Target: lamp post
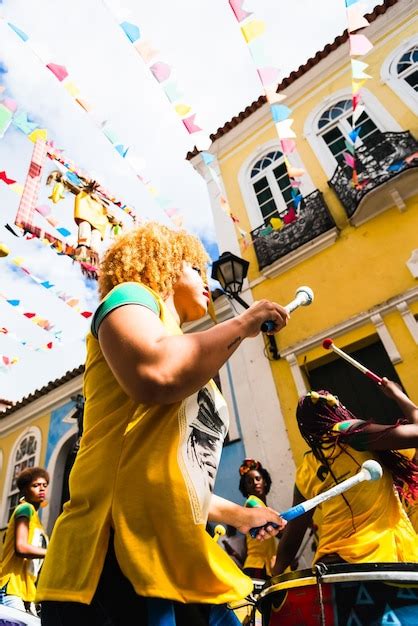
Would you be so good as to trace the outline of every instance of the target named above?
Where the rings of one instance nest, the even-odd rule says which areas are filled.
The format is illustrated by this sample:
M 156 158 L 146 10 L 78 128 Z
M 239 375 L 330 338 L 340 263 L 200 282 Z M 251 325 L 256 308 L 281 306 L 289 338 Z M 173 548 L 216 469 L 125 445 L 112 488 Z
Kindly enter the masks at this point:
M 248 309 L 249 305 L 239 295 L 242 289 L 243 282 L 247 275 L 249 262 L 229 252 L 223 252 L 218 260 L 213 262 L 212 267 L 211 277 L 219 282 L 226 295 L 231 298 L 237 301 L 243 308 Z M 274 335 L 267 335 L 269 343 L 269 350 L 273 360 L 278 360 L 280 357 Z

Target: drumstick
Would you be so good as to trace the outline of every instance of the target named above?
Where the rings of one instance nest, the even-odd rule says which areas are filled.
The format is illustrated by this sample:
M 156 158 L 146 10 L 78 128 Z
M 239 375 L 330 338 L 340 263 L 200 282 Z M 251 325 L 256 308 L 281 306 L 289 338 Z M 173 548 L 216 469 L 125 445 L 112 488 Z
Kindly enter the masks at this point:
M 375 460 L 367 460 L 362 465 L 360 471 L 356 474 L 322 493 L 314 497 L 292 507 L 281 513 L 280 516 L 287 521 L 297 518 L 322 503 L 344 492 L 354 486 L 364 481 L 375 480 L 379 480 L 383 474 L 382 466 Z M 250 529 L 250 535 L 255 539 L 261 527 L 257 527 Z M 255 502 L 254 496 L 250 496 L 247 501 L 251 499 L 251 503 L 245 506 L 261 506 Z M 263 528 L 270 526 L 277 528 L 277 524 L 271 522 L 264 525 Z
M 226 533 L 226 530 L 224 526 L 220 524 L 219 524 L 215 526 L 214 530 L 214 534 L 213 538 L 216 543 L 222 535 L 223 537 Z
M 322 344 L 325 349 L 332 349 L 333 351 L 359 370 L 369 378 L 378 384 L 382 384 L 382 378 L 377 375 L 366 367 L 339 348 L 335 346 L 332 339 L 326 338 Z
M 284 307 L 287 311 L 289 313 L 293 312 L 296 309 L 301 306 L 308 306 L 313 302 L 314 296 L 312 289 L 306 286 L 300 286 L 296 291 L 294 299 Z M 271 320 L 266 320 L 261 326 L 261 332 L 270 332 L 274 331 L 275 327 L 275 323 Z

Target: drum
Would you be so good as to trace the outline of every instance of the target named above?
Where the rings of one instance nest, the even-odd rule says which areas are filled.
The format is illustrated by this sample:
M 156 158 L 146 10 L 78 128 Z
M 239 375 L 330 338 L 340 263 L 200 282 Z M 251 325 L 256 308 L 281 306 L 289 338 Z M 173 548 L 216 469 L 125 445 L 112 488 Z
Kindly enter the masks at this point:
M 375 563 L 326 565 L 319 563 L 311 570 L 303 570 L 281 575 L 273 578 L 266 584 L 257 597 L 257 607 L 262 616 L 262 626 L 418 626 L 418 563 Z
M 266 581 L 261 579 L 252 579 L 254 587 L 251 595 L 241 601 L 228 604 L 228 608 L 232 609 L 243 626 L 261 626 L 262 622 L 262 616 L 256 606 L 256 600 L 260 592 L 266 584 Z

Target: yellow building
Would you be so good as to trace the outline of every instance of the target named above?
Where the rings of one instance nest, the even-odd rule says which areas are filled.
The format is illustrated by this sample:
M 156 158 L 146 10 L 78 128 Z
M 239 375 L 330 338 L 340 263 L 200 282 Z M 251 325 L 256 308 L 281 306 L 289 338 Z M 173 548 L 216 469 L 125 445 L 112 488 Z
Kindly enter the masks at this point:
M 374 47 L 364 58 L 371 77 L 361 91 L 364 109 L 357 123 L 361 128 L 356 154 L 365 185 L 360 191 L 350 185 L 351 171 L 344 164 L 345 141 L 351 129 L 352 101 L 351 66 L 346 32 L 281 82 L 276 91 L 287 94 L 286 104 L 292 111 L 297 147 L 293 162 L 305 170 L 301 184 L 302 201 L 297 220 L 269 234 L 270 217 L 285 217 L 293 205 L 290 182 L 268 103 L 263 96 L 213 134 L 210 151 L 216 159 L 211 165 L 220 177 L 216 184 L 198 151 L 187 156 L 207 182 L 220 251 L 230 251 L 250 261 L 248 277 L 241 296 L 249 302 L 266 298 L 285 304 L 293 300 L 297 286 L 308 285 L 314 292 L 314 304 L 294 312 L 287 328 L 276 337 L 280 358 L 269 362 L 278 400 L 269 397 L 275 408 L 266 407 L 265 424 L 261 420 L 256 437 L 282 415 L 289 440 L 272 437 L 265 450 L 267 466 L 282 464 L 282 478 L 291 478 L 295 468 L 287 465 L 289 441 L 294 461 L 298 464 L 306 447 L 297 430 L 295 409 L 299 396 L 310 388 L 327 388 L 338 394 L 349 408 L 367 417 L 382 417 L 389 420 L 399 416 L 376 386 L 351 366 L 322 347 L 323 338 L 332 337 L 337 346 L 356 357 L 379 375 L 399 379 L 410 397 L 418 403 L 418 322 L 418 139 L 418 43 L 415 2 L 407 0 L 387 0 L 367 16 L 369 25 L 364 32 Z M 239 247 L 237 230 L 219 202 L 219 180 L 234 215 L 239 218 L 239 227 L 251 233 L 253 244 L 245 250 Z M 232 374 L 239 387 L 241 365 L 237 363 Z M 269 383 L 266 376 L 258 380 L 259 395 Z

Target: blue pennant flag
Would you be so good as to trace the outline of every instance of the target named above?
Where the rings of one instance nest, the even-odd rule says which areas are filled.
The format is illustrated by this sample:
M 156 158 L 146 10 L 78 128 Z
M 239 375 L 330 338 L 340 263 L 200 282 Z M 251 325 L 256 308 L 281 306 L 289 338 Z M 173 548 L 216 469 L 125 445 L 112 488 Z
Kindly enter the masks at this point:
M 120 24 L 120 25 L 123 30 L 130 41 L 133 43 L 140 39 L 140 32 L 139 28 L 135 25 L 131 23 L 125 21 Z
M 283 121 L 289 118 L 290 114 L 291 114 L 292 110 L 285 105 L 275 103 L 271 105 L 271 111 L 274 123 L 282 122 Z
M 8 23 L 9 27 L 25 42 L 29 39 L 28 35 L 16 26 L 9 22 Z

